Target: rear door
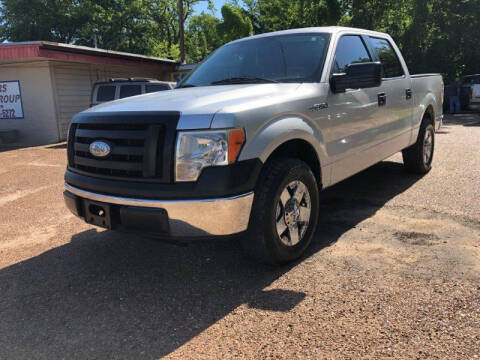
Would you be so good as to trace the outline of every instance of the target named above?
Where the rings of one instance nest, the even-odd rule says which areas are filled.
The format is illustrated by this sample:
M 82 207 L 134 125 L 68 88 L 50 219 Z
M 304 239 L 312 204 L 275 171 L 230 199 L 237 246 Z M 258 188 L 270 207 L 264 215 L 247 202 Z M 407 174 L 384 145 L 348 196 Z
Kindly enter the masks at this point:
M 383 76 L 381 91 L 384 95 L 386 105 L 381 108 L 380 114 L 375 125 L 377 132 L 377 140 L 382 141 L 392 140 L 394 142 L 392 152 L 397 151 L 408 145 L 413 124 L 413 92 L 411 80 L 403 66 L 398 55 L 391 42 L 386 38 L 368 36 L 367 39 L 370 49 L 375 61 L 381 61 L 383 70 Z

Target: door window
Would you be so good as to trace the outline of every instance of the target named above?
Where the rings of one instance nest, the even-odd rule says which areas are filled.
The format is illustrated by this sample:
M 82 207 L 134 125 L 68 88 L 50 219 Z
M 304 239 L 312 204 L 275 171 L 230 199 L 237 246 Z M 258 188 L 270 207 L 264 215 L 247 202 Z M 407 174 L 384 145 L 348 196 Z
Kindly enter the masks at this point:
M 335 55 L 335 59 L 332 68 L 332 73 L 344 73 L 346 70 L 348 65 L 355 63 L 370 62 L 372 61 L 370 56 L 360 36 L 354 35 L 342 36 L 338 43 Z
M 374 37 L 370 37 L 370 42 L 374 52 L 377 58 L 382 64 L 384 74 L 384 78 L 391 78 L 403 76 L 404 74 L 403 68 L 394 49 L 392 47 L 388 40 Z
M 99 86 L 97 92 L 97 101 L 101 102 L 114 100 L 116 88 L 116 86 Z

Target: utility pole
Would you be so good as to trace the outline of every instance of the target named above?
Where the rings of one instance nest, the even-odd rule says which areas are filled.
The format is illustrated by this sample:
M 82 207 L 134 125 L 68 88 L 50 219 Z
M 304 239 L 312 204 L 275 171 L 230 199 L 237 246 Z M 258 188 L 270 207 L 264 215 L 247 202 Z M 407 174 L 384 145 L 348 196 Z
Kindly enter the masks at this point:
M 97 48 L 98 46 L 97 36 L 99 31 L 97 30 L 99 29 L 94 28 L 93 31 L 94 43 L 94 47 Z
M 178 0 L 178 4 L 179 22 L 179 35 L 180 55 L 180 59 L 182 64 L 186 63 L 185 62 L 185 45 L 184 40 L 185 42 L 184 35 L 184 15 L 183 0 Z

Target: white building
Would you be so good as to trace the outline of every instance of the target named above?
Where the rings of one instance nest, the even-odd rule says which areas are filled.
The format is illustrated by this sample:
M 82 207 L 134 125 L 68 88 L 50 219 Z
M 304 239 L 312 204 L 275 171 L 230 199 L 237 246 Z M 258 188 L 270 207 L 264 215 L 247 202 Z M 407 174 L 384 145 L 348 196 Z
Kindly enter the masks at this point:
M 116 78 L 143 77 L 169 81 L 171 73 L 177 69 L 178 62 L 153 57 L 64 44 L 41 41 L 37 42 L 0 44 L 0 143 L 7 141 L 23 145 L 32 145 L 52 143 L 65 140 L 69 123 L 73 115 L 89 107 L 91 100 L 92 85 L 96 82 Z

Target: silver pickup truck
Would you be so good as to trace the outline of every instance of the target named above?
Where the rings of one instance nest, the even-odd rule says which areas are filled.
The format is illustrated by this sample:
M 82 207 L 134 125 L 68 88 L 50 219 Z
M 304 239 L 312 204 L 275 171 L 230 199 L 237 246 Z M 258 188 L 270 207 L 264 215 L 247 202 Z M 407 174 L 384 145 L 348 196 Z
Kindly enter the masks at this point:
M 239 238 L 248 255 L 269 263 L 282 264 L 299 258 L 309 245 L 317 228 L 320 191 L 369 167 L 402 150 L 405 166 L 410 171 L 424 175 L 431 170 L 436 132 L 442 122 L 443 78 L 437 74 L 411 75 L 399 50 L 390 35 L 358 29 L 335 27 L 319 27 L 269 33 L 238 40 L 221 47 L 197 67 L 175 90 L 137 96 L 96 106 L 75 116 L 71 125 L 68 138 L 68 164 L 64 196 L 68 208 L 88 223 L 110 229 L 135 231 L 182 239 L 240 234 Z

